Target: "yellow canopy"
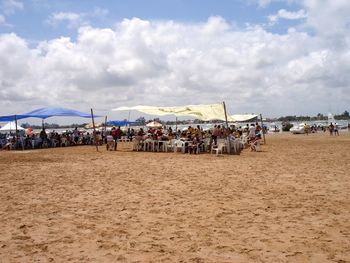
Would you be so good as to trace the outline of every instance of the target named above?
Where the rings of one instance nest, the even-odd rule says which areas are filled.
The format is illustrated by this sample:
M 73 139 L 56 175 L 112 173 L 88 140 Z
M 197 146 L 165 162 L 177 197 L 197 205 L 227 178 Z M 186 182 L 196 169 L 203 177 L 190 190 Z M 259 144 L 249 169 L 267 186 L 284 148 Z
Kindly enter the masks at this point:
M 147 106 L 121 107 L 113 109 L 111 111 L 125 111 L 136 110 L 147 114 L 154 115 L 162 116 L 167 115 L 184 116 L 188 116 L 196 118 L 202 120 L 206 121 L 213 120 L 221 120 L 225 121 L 225 115 L 223 103 L 217 103 L 219 104 L 199 105 L 195 105 L 179 106 L 169 107 Z M 229 115 L 227 120 L 232 121 Z
M 131 107 L 121 107 L 112 109 L 112 111 L 125 111 L 136 110 L 147 114 L 161 116 L 167 115 L 184 116 L 188 116 L 196 118 L 202 120 L 206 121 L 213 120 L 220 120 L 225 121 L 224 103 L 218 103 L 216 104 L 197 105 L 177 106 L 166 107 L 152 106 L 140 106 L 142 105 Z M 247 121 L 259 116 L 255 114 L 233 115 L 227 114 L 227 120 L 231 122 L 238 122 Z

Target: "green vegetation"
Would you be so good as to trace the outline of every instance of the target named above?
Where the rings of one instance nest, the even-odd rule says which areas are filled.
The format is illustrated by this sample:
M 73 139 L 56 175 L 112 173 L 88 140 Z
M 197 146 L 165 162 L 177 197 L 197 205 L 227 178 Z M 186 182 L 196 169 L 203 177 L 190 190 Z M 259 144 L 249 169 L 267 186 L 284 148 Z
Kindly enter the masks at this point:
M 283 123 L 282 126 L 282 131 L 287 132 L 285 131 L 290 131 L 290 130 L 293 126 L 293 124 L 292 124 L 288 122 L 289 123 Z

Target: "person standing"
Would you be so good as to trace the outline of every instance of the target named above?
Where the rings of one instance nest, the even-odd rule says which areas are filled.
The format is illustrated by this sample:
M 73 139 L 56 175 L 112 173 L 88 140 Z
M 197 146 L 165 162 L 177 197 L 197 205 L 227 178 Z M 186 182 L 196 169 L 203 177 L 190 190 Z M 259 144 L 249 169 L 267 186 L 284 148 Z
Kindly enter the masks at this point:
M 217 137 L 219 136 L 220 130 L 220 126 L 214 125 L 213 131 L 211 136 L 212 140 L 212 142 L 215 144 L 213 145 L 217 145 Z
M 255 125 L 253 124 L 252 123 L 248 129 L 248 140 L 254 140 L 256 136 Z
M 310 127 L 306 122 L 304 125 L 304 135 L 307 135 L 308 136 L 310 132 Z
M 114 128 L 116 127 L 113 127 L 112 132 L 112 136 L 114 140 L 115 145 L 114 146 L 114 150 L 117 151 L 117 143 L 119 139 L 121 139 L 122 132 L 120 128 L 120 127 L 119 125 L 117 129 Z
M 256 122 L 255 130 L 255 134 L 258 136 L 259 135 L 261 135 L 262 127 L 258 124 L 260 123 Z
M 329 130 L 331 137 L 333 135 L 334 127 L 333 123 L 331 122 L 329 126 Z
M 334 125 L 334 135 L 337 136 L 335 135 L 339 136 L 339 128 L 336 122 Z
M 79 140 L 79 132 L 76 126 L 73 132 L 73 136 L 74 144 L 77 145 Z
M 43 128 L 39 135 L 40 139 L 41 139 L 41 143 L 40 144 L 41 148 L 46 147 L 47 145 L 47 134 L 45 130 L 45 128 Z

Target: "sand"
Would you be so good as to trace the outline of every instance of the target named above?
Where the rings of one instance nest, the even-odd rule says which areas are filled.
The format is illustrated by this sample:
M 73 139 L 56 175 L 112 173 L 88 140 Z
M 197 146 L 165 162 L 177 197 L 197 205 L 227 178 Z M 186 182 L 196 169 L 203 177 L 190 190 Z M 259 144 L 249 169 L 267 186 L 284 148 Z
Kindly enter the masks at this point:
M 217 157 L 208 154 L 198 155 L 163 153 L 128 152 L 127 148 L 108 153 L 103 147 L 98 154 L 92 146 L 88 146 L 24 151 L 0 152 L 0 262 L 238 262 L 350 262 L 350 132 L 344 132 L 338 137 L 331 137 L 327 134 L 314 134 L 309 136 L 285 134 L 267 136 L 267 144 L 262 146 L 263 153 L 244 150 L 241 155 Z

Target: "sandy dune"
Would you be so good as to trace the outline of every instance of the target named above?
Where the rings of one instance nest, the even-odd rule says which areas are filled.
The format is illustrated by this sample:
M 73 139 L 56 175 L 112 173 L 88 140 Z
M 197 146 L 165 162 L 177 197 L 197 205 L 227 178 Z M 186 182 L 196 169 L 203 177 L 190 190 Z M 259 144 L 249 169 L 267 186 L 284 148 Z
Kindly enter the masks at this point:
M 269 135 L 261 153 L 246 150 L 239 156 L 215 157 L 209 154 L 197 155 L 162 153 L 129 152 L 125 149 L 109 153 L 103 147 L 99 153 L 91 146 L 24 151 L 0 152 L 0 262 L 239 262 L 350 262 L 350 132 L 344 132 L 338 137 L 331 137 L 327 134 L 318 134 L 309 136 Z

